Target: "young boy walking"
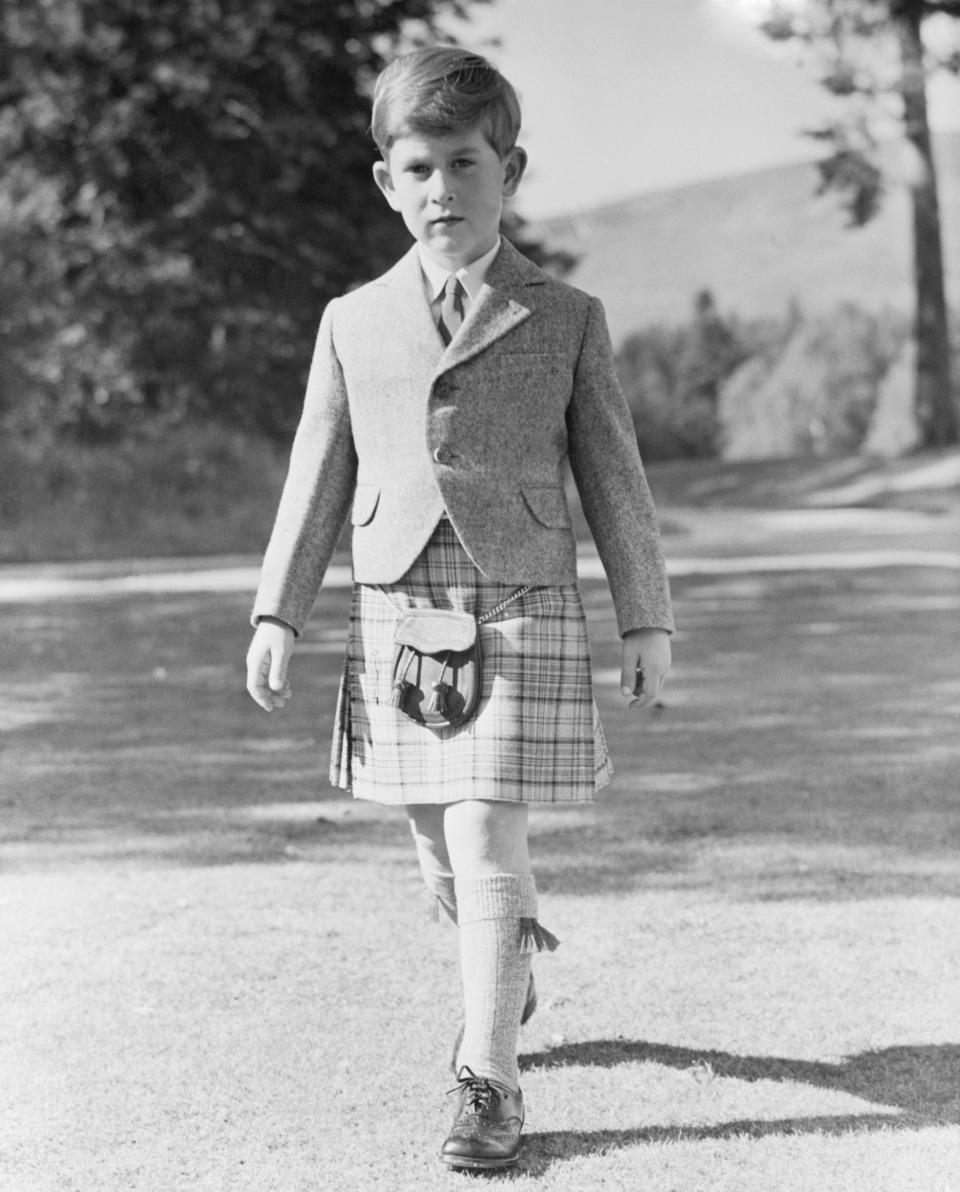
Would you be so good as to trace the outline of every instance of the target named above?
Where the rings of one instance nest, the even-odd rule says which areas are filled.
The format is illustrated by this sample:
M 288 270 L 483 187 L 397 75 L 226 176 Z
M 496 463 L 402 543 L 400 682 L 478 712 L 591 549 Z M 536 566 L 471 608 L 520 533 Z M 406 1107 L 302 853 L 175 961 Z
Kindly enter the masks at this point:
M 374 180 L 417 243 L 387 274 L 329 304 L 321 321 L 301 420 L 253 611 L 255 633 L 248 655 L 248 691 L 269 712 L 289 699 L 288 665 L 348 513 L 352 516 L 353 598 L 331 760 L 331 779 L 357 797 L 405 807 L 425 884 L 458 928 L 464 1015 L 453 1054 L 459 1104 L 440 1158 L 451 1167 L 494 1170 L 517 1162 L 524 1116 L 517 1061 L 519 1030 L 537 1005 L 530 956 L 558 943 L 540 924 L 527 838 L 528 805 L 589 803 L 612 773 L 593 698 L 584 614 L 577 585 L 576 544 L 564 488 L 569 465 L 610 584 L 622 639 L 621 691 L 638 708 L 656 699 L 669 667 L 672 614 L 656 518 L 626 403 L 616 380 L 601 303 L 543 273 L 498 233 L 504 202 L 516 193 L 527 159 L 517 142 L 521 113 L 513 87 L 483 58 L 454 47 L 432 47 L 399 58 L 379 77 L 371 129 L 382 158 L 373 167 Z M 463 722 L 451 713 L 466 675 L 472 626 L 483 658 L 478 705 Z M 429 705 L 417 684 L 432 659 L 442 665 Z M 454 624 L 465 639 L 439 649 L 438 627 Z

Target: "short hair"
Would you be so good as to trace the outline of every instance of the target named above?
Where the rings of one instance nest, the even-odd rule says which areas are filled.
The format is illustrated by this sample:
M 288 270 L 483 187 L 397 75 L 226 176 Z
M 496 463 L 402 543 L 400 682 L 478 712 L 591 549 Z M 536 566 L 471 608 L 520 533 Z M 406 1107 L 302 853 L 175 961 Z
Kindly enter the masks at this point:
M 399 57 L 386 67 L 377 79 L 374 93 L 371 129 L 373 138 L 384 158 L 397 138 L 414 133 L 425 135 L 445 135 L 461 128 L 479 127 L 487 140 L 502 158 L 515 146 L 521 125 L 520 104 L 513 85 L 483 57 L 454 46 L 435 46 L 422 48 Z

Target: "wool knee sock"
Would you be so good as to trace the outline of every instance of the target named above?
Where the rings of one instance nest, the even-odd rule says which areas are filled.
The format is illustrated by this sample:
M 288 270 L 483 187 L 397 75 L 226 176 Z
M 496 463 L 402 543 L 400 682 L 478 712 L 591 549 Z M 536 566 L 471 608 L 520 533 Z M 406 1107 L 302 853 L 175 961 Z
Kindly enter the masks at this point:
M 537 924 L 536 884 L 532 874 L 502 874 L 470 880 L 455 879 L 459 940 L 464 997 L 465 1029 L 457 1060 L 458 1067 L 467 1066 L 476 1074 L 513 1089 L 520 1087 L 517 1057 L 521 1014 L 526 1000 L 532 953 L 543 949 L 554 950 L 558 941 Z

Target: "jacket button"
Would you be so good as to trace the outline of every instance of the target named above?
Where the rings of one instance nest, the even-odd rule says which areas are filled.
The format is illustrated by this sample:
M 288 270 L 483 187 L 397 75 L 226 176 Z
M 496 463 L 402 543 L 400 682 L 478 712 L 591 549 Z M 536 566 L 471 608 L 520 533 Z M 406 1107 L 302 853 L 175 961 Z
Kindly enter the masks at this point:
M 453 460 L 454 456 L 450 449 L 444 446 L 439 446 L 434 450 L 433 455 L 434 460 L 440 464 L 448 464 Z

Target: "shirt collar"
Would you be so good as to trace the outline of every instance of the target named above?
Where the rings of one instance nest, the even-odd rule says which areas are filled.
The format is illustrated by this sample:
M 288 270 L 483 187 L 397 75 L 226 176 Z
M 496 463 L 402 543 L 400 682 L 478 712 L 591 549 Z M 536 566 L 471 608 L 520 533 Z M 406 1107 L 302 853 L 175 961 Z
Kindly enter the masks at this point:
M 478 295 L 487 273 L 500 248 L 500 237 L 489 251 L 466 266 L 455 271 L 455 276 L 459 278 L 466 291 L 469 300 L 474 301 Z M 427 300 L 431 304 L 437 300 L 450 274 L 450 270 L 437 262 L 424 251 L 422 246 L 418 246 L 419 257 L 424 279 L 424 284 Z

